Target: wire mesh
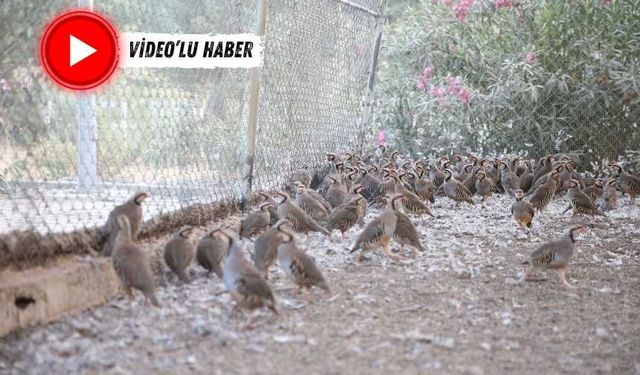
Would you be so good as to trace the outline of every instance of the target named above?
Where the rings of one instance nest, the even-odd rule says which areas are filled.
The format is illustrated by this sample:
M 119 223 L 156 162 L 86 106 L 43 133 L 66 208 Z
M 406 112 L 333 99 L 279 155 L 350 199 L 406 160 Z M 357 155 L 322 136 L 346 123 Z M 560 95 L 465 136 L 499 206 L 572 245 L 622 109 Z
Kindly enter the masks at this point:
M 76 1 L 50 0 L 40 4 L 11 0 L 0 3 L 0 136 L 0 234 L 21 230 L 43 235 L 96 227 L 104 224 L 111 209 L 138 191 L 150 191 L 152 199 L 144 204 L 144 221 L 196 205 L 239 198 L 242 190 L 250 89 L 250 71 L 245 69 L 120 69 L 110 83 L 92 94 L 77 94 L 60 89 L 44 76 L 36 54 L 39 36 L 47 22 L 57 14 L 76 7 Z M 287 173 L 302 163 L 312 166 L 320 163 L 324 152 L 348 148 L 355 144 L 375 20 L 370 14 L 334 0 L 299 1 L 269 0 L 266 54 L 262 78 L 256 162 L 254 172 L 257 189 L 275 188 Z M 257 1 L 236 0 L 183 2 L 172 0 L 133 3 L 116 0 L 94 0 L 94 9 L 109 18 L 120 32 L 198 33 L 250 33 L 255 31 Z M 375 10 L 377 1 L 369 0 L 358 3 Z M 15 251 L 12 247 L 0 240 L 0 251 Z
M 281 185 L 289 174 L 306 164 L 310 168 L 321 166 L 323 153 L 344 151 L 356 145 L 362 104 L 375 25 L 375 18 L 359 9 L 331 0 L 304 0 L 298 1 L 276 0 L 270 1 L 269 18 L 266 34 L 266 44 L 267 52 L 263 74 L 261 97 L 262 101 L 256 151 L 255 186 L 260 189 Z M 370 0 L 358 3 L 369 9 L 377 10 L 377 1 Z

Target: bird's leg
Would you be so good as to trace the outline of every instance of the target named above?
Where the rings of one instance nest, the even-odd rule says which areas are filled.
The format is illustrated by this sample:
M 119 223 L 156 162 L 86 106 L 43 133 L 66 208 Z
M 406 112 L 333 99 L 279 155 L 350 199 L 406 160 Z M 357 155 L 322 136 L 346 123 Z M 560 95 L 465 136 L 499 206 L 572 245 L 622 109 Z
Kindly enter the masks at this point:
M 534 273 L 532 268 L 531 267 L 527 267 L 525 270 L 524 277 L 524 281 L 530 281 Z
M 532 282 L 533 281 L 543 281 L 547 279 L 545 279 L 540 277 L 535 274 L 535 271 L 533 267 L 527 267 L 526 271 L 525 269 L 524 281 Z
M 307 299 L 307 303 L 309 304 L 313 304 L 312 296 L 312 292 L 311 288 L 306 288 Z
M 528 227 L 526 225 L 524 229 L 527 236 L 528 237 L 534 234 L 533 231 L 533 227 Z
M 124 286 L 126 296 L 127 296 L 129 300 L 133 299 L 134 295 L 133 296 L 133 292 L 131 288 L 127 286 Z
M 246 323 L 242 326 L 242 330 L 251 330 L 255 328 L 255 322 L 256 314 L 249 314 Z
M 393 253 L 390 248 L 389 243 L 390 242 L 385 242 L 384 247 L 384 252 L 387 256 L 393 260 L 399 261 L 404 259 L 402 257 L 398 255 Z
M 418 257 L 419 253 L 418 254 L 418 250 L 417 248 L 412 246 L 411 249 L 412 257 L 414 258 Z
M 362 250 L 358 253 L 357 262 L 362 262 L 364 259 L 364 250 Z
M 231 315 L 233 315 L 239 312 L 242 313 L 242 311 L 239 305 L 239 304 L 236 303 L 233 307 L 231 311 Z
M 566 269 L 564 268 L 560 268 L 557 272 L 559 276 L 560 279 L 566 287 L 570 288 L 575 289 L 576 287 L 568 283 L 568 282 L 566 279 Z

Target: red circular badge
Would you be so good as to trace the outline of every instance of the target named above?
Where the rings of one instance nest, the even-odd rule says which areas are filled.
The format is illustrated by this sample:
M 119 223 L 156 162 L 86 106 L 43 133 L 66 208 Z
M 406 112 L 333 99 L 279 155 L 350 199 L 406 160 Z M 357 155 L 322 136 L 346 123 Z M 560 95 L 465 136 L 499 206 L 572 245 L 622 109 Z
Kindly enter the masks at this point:
M 43 66 L 48 75 L 57 83 L 66 88 L 74 90 L 86 90 L 94 88 L 105 82 L 114 72 L 118 63 L 118 41 L 117 34 L 113 26 L 103 17 L 93 12 L 82 10 L 76 10 L 58 16 L 46 27 L 40 43 L 40 55 Z

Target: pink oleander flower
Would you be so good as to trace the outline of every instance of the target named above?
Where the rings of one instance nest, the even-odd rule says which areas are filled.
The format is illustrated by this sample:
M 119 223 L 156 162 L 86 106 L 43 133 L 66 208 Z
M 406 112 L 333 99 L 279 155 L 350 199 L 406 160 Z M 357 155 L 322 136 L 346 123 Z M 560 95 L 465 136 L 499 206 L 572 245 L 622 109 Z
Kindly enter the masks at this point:
M 536 56 L 535 54 L 530 52 L 531 53 L 527 53 L 525 57 L 525 61 L 529 64 L 531 64 L 536 61 Z
M 512 0 L 496 0 L 495 5 L 496 10 L 503 8 L 511 8 L 513 5 Z
M 449 76 L 447 80 L 448 84 L 449 84 L 448 89 L 449 94 L 453 95 L 457 95 L 460 90 L 461 90 L 461 85 L 460 87 L 461 81 L 458 79 L 451 79 Z
M 432 84 L 429 90 L 429 95 L 433 97 L 437 97 L 441 98 L 445 96 L 446 94 L 446 90 L 444 86 L 434 86 Z
M 452 8 L 455 14 L 457 19 L 462 22 L 465 21 L 467 13 L 468 13 L 469 9 L 473 4 L 475 0 L 460 0 L 459 2 L 455 4 Z
M 436 96 L 436 87 L 434 85 L 430 85 L 428 93 L 431 96 Z
M 428 66 L 424 68 L 424 70 L 418 76 L 418 81 L 416 85 L 417 89 L 421 91 L 425 91 L 428 83 L 430 79 L 433 72 L 433 68 L 432 66 Z
M 602 4 L 605 6 L 607 6 L 611 4 L 612 2 L 612 0 L 602 0 Z
M 385 143 L 385 134 L 383 130 L 380 130 L 377 134 L 377 141 L 378 145 L 381 145 Z
M 470 93 L 467 89 L 463 88 L 460 88 L 457 94 L 458 99 L 465 104 L 469 104 L 470 100 Z

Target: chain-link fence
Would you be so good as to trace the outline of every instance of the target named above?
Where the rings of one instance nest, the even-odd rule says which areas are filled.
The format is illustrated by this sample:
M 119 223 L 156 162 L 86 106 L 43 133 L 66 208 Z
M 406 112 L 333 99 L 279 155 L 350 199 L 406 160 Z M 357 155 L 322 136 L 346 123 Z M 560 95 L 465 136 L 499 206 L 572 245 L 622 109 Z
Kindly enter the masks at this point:
M 381 79 L 377 96 L 376 128 L 388 130 L 402 150 L 414 154 L 437 152 L 472 152 L 484 155 L 510 153 L 539 158 L 547 154 L 566 154 L 576 161 L 581 171 L 604 173 L 607 162 L 621 157 L 636 160 L 627 166 L 639 172 L 640 129 L 638 122 L 640 112 L 640 37 L 636 31 L 640 28 L 640 9 L 636 0 L 585 0 L 575 1 L 553 0 L 421 0 L 393 19 L 387 32 L 386 60 L 380 71 Z
M 47 22 L 55 15 L 77 6 L 77 2 L 60 0 L 29 2 L 13 0 L 0 3 L 0 150 L 0 234 L 4 234 L 0 247 L 3 252 L 17 252 L 15 231 L 25 231 L 41 235 L 102 226 L 112 208 L 139 190 L 151 192 L 152 200 L 145 204 L 144 220 L 203 204 L 240 199 L 243 187 L 243 166 L 247 152 L 247 136 L 251 74 L 247 69 L 121 69 L 107 86 L 91 94 L 76 94 L 58 88 L 44 76 L 36 54 L 39 36 Z M 324 152 L 342 151 L 356 145 L 374 32 L 377 18 L 360 8 L 378 11 L 378 0 L 362 0 L 356 3 L 337 0 L 272 0 L 267 3 L 266 46 L 259 105 L 254 187 L 258 189 L 277 188 L 288 173 L 304 164 L 318 166 Z M 119 0 L 94 0 L 94 9 L 109 18 L 121 32 L 208 33 L 250 33 L 256 30 L 258 0 L 128 2 Z
M 356 146 L 361 109 L 366 83 L 376 19 L 368 13 L 334 1 L 298 1 L 276 0 L 271 2 L 266 43 L 267 53 L 263 78 L 263 83 L 261 112 L 256 163 L 257 187 L 268 188 L 282 183 L 288 174 L 306 164 L 311 168 L 320 166 L 324 153 L 344 151 Z M 377 0 L 366 0 L 359 3 L 369 9 L 377 10 Z M 298 16 L 292 17 L 291 12 Z

